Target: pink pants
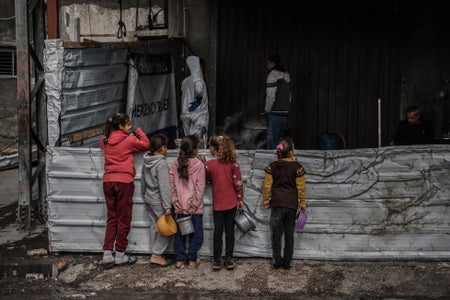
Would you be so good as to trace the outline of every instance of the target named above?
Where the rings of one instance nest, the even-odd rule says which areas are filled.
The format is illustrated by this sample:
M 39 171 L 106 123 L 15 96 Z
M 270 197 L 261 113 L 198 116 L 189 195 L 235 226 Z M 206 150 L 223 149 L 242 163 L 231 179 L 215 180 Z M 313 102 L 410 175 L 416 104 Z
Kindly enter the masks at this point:
M 103 182 L 103 188 L 107 209 L 107 223 L 104 241 L 103 250 L 114 250 L 114 245 L 117 252 L 124 252 L 128 245 L 128 235 L 130 230 L 132 218 L 133 199 L 134 187 L 134 182 L 127 183 L 119 182 Z

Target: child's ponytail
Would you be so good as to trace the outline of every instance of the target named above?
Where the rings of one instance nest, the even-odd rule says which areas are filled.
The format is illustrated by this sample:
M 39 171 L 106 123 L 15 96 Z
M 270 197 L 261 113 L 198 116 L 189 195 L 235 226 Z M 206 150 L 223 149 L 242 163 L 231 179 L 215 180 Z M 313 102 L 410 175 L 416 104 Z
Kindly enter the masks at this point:
M 294 149 L 294 144 L 291 138 L 287 137 L 285 137 L 281 139 L 279 143 L 276 147 L 276 151 L 278 159 L 279 158 L 286 158 L 290 157 L 290 151 L 293 151 Z
M 194 135 L 190 135 L 182 138 L 180 145 L 180 149 L 179 153 L 178 162 L 179 163 L 178 168 L 179 177 L 183 179 L 188 180 L 189 178 L 189 158 L 194 157 L 194 151 L 199 148 L 198 147 L 199 142 L 198 138 Z
M 130 121 L 130 117 L 127 114 L 123 113 L 115 113 L 109 118 L 105 124 L 104 131 L 104 135 L 103 140 L 105 144 L 107 144 L 108 138 L 112 131 L 120 129 L 120 125 L 124 126 Z

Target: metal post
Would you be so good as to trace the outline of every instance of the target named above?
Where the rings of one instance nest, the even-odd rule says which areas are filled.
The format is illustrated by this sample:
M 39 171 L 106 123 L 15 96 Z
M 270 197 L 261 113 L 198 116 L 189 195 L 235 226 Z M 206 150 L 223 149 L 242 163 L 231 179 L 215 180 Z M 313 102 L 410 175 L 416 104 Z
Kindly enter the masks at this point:
M 18 219 L 20 228 L 28 230 L 30 226 L 31 179 L 31 145 L 30 141 L 31 133 L 30 116 L 31 118 L 30 101 L 30 76 L 28 38 L 27 0 L 15 0 L 16 27 L 16 41 L 17 63 L 17 96 L 18 108 L 17 112 L 18 118 L 18 134 L 19 138 L 18 157 L 18 198 L 19 202 L 18 209 Z
M 48 33 L 48 39 L 57 39 L 59 35 L 58 34 L 58 0 L 47 0 L 47 13 Z
M 80 18 L 78 17 L 79 18 L 74 18 L 74 41 L 76 42 L 80 42 Z
M 36 106 L 36 120 L 35 124 L 37 125 L 36 132 L 37 144 L 41 146 L 37 149 L 38 157 L 38 166 L 33 177 L 37 174 L 38 178 L 39 200 L 37 215 L 38 218 L 47 219 L 46 184 L 45 163 L 46 155 L 46 147 L 48 143 L 47 116 L 47 99 L 45 93 L 44 75 L 45 76 L 42 62 L 45 45 L 44 43 L 45 37 L 45 13 L 44 0 L 38 0 L 33 10 L 33 34 L 35 57 L 37 61 L 35 63 L 35 72 L 36 82 L 35 87 L 37 90 L 35 102 Z M 34 185 L 32 181 L 30 185 Z M 33 196 L 31 200 L 35 200 Z

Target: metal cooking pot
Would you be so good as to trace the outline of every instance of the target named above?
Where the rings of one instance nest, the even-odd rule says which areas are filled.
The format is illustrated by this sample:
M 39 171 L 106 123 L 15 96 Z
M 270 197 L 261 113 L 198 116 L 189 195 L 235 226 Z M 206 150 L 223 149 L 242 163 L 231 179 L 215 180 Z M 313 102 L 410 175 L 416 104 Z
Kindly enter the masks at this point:
M 194 232 L 195 230 L 192 221 L 192 217 L 191 215 L 176 219 L 176 222 L 178 225 L 181 235 L 188 235 Z
M 256 225 L 248 214 L 248 213 L 242 210 L 239 210 L 239 213 L 236 215 L 234 220 L 237 226 L 244 234 L 256 228 Z

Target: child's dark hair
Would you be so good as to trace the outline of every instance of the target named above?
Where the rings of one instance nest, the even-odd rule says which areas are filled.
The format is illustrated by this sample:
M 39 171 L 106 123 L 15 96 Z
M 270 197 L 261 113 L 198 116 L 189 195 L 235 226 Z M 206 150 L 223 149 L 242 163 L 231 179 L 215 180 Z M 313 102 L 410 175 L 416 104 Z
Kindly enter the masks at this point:
M 189 158 L 194 157 L 194 151 L 198 148 L 199 142 L 198 138 L 194 135 L 189 135 L 182 138 L 180 145 L 180 149 L 178 159 L 178 164 L 179 162 L 178 169 L 179 177 L 188 181 L 189 177 Z
M 103 139 L 105 144 L 107 144 L 107 142 L 108 138 L 112 131 L 120 129 L 120 125 L 124 126 L 128 123 L 130 122 L 130 117 L 125 113 L 115 113 L 108 119 L 105 125 L 104 131 L 104 135 Z
M 279 158 L 286 158 L 290 157 L 290 151 L 293 151 L 294 149 L 294 144 L 292 139 L 288 137 L 283 137 L 279 142 L 279 143 L 276 147 L 276 151 L 278 159 Z
M 237 156 L 235 152 L 235 148 L 233 140 L 229 137 L 227 136 L 213 135 L 210 139 L 209 145 L 212 146 L 217 153 L 219 159 L 223 162 L 229 162 L 236 163 L 237 161 Z
M 149 151 L 150 155 L 154 155 L 157 151 L 161 150 L 162 147 L 165 146 L 167 147 L 168 143 L 168 137 L 162 134 L 158 134 L 153 136 L 150 138 L 150 146 Z

